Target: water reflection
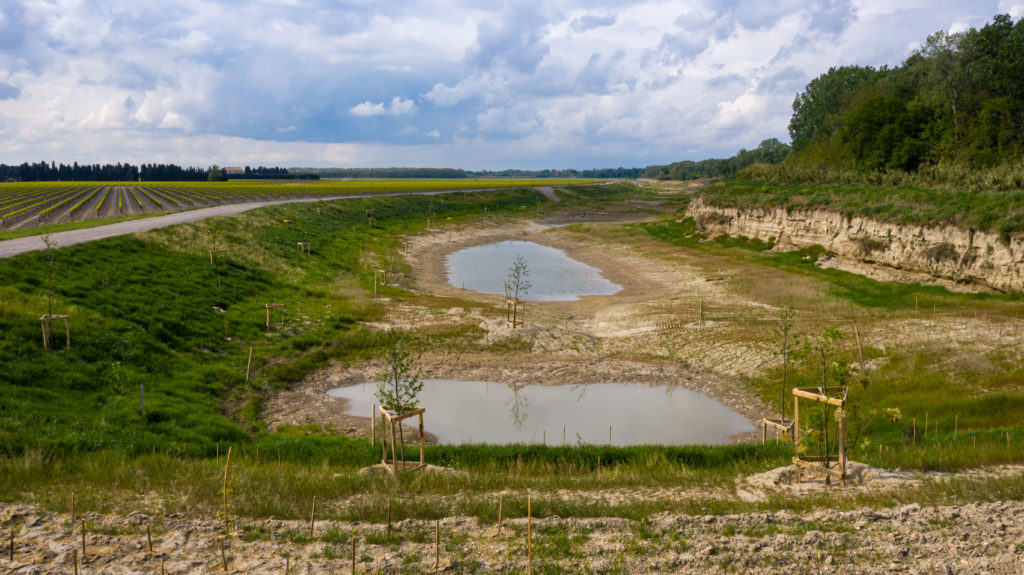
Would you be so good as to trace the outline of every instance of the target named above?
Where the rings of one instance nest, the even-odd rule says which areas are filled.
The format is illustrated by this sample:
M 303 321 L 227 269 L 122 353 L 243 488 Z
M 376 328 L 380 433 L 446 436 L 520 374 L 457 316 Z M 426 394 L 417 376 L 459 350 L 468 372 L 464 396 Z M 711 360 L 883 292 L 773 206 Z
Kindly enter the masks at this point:
M 486 293 L 503 294 L 509 270 L 517 255 L 522 255 L 527 264 L 531 288 L 523 299 L 534 301 L 574 301 L 585 295 L 610 295 L 620 291 L 621 287 L 603 277 L 598 269 L 568 257 L 564 251 L 531 242 L 521 241 L 505 241 L 467 248 L 448 255 L 446 261 L 448 282 L 453 286 Z
M 512 391 L 513 397 L 505 401 L 505 405 L 509 412 L 509 417 L 516 429 L 521 431 L 525 422 L 528 418 L 527 410 L 529 402 L 524 390 L 525 384 L 511 384 L 507 387 Z
M 425 380 L 419 404 L 426 408 L 425 427 L 444 443 L 493 443 L 540 442 L 546 431 L 550 431 L 549 443 L 561 443 L 560 433 L 564 424 L 567 438 L 578 437 L 583 443 L 608 444 L 608 427 L 612 426 L 612 443 L 616 445 L 654 444 L 722 444 L 735 434 L 753 431 L 753 426 L 743 417 L 723 405 L 701 393 L 679 387 L 605 383 L 569 386 L 509 385 L 447 380 Z M 330 390 L 329 395 L 349 399 L 349 414 L 366 416 L 374 403 L 374 382 Z

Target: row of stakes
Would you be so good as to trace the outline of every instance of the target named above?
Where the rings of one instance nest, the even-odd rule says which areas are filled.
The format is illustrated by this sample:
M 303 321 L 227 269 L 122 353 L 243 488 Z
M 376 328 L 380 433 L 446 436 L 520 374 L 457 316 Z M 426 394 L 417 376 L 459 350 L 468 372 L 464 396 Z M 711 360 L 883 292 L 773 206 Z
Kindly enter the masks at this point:
M 87 557 L 86 523 L 84 519 L 79 522 L 81 539 L 81 556 L 76 546 L 72 550 L 72 558 L 74 574 L 79 575 L 79 566 L 85 564 Z M 533 574 L 532 548 L 532 497 L 528 496 L 527 501 L 527 551 L 528 573 Z M 434 526 L 435 561 L 433 567 L 436 572 L 440 569 L 440 520 Z M 351 573 L 355 575 L 357 568 L 357 548 L 356 533 L 353 528 L 351 540 Z M 219 540 L 220 562 L 224 572 L 229 572 L 230 569 L 223 536 Z M 9 562 L 14 563 L 16 556 L 15 528 L 11 527 L 9 539 Z M 503 520 L 503 494 L 499 494 L 497 532 L 501 536 Z M 146 524 L 147 551 L 150 556 L 155 556 L 150 524 Z M 316 499 L 314 495 L 311 510 L 309 533 L 312 540 L 315 533 L 315 507 Z M 392 503 L 389 497 L 387 511 L 387 532 L 389 539 L 392 531 Z M 72 510 L 71 514 L 73 526 L 76 518 L 75 497 L 72 492 L 71 497 Z M 284 575 L 290 572 L 290 556 L 285 555 Z M 166 575 L 165 561 L 161 561 L 161 575 Z

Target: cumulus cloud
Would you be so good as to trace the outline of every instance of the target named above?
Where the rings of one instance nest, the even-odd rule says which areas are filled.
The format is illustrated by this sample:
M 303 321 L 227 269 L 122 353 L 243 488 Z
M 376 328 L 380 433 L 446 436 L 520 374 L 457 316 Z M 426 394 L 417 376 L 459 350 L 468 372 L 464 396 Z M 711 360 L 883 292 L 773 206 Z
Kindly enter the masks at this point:
M 576 18 L 570 23 L 570 27 L 574 32 L 583 33 L 599 28 L 614 25 L 617 18 L 613 15 L 600 16 L 591 14 L 587 14 Z
M 592 167 L 602 165 L 639 165 L 729 155 L 769 137 L 785 138 L 793 94 L 833 64 L 896 65 L 908 56 L 913 45 L 935 31 L 983 26 L 997 12 L 1024 18 L 1024 0 L 892 2 L 885 0 L 736 0 L 640 1 L 516 0 L 449 4 L 416 0 L 398 3 L 349 3 L 273 1 L 255 2 L 242 11 L 226 0 L 155 3 L 110 0 L 103 3 L 0 0 L 0 156 L 6 161 L 168 161 L 197 164 L 362 165 L 430 165 L 472 168 Z
M 367 117 L 385 115 L 399 116 L 412 113 L 416 107 L 414 101 L 395 96 L 392 100 L 390 104 L 377 103 L 366 101 L 352 107 L 349 111 L 351 115 L 361 117 Z

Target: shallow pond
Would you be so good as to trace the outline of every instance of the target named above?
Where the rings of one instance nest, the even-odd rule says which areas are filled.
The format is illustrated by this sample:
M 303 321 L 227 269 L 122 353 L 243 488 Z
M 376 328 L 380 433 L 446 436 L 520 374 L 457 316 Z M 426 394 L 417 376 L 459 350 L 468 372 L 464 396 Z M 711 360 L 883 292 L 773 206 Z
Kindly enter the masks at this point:
M 517 255 L 524 256 L 529 273 L 528 280 L 532 285 L 525 296 L 520 294 L 521 299 L 536 301 L 576 301 L 580 296 L 595 295 L 610 295 L 619 292 L 622 287 L 601 276 L 600 270 L 568 257 L 562 250 L 526 241 L 505 241 L 466 248 L 448 255 L 446 261 L 447 277 L 451 286 L 487 293 L 504 294 L 504 285 Z
M 419 397 L 421 406 L 426 408 L 425 428 L 445 444 L 474 443 L 540 443 L 546 439 L 547 445 L 561 445 L 564 424 L 566 443 L 607 444 L 610 425 L 613 445 L 661 444 L 668 445 L 727 443 L 732 435 L 755 430 L 743 416 L 703 394 L 685 388 L 642 384 L 605 383 L 568 386 L 518 386 L 489 382 L 442 380 L 426 380 Z M 367 383 L 328 390 L 329 395 L 349 400 L 349 414 L 368 416 L 377 402 L 374 396 L 377 384 Z

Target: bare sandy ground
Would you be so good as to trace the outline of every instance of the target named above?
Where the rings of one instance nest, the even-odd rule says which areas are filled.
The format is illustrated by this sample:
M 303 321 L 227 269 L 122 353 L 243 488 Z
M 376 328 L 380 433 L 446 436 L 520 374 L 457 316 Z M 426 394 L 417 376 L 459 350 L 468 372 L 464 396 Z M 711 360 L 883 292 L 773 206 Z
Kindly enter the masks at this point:
M 412 300 L 390 303 L 386 319 L 374 327 L 424 329 L 439 326 L 469 325 L 482 330 L 481 345 L 524 339 L 527 351 L 493 353 L 440 348 L 417 358 L 423 377 L 533 385 L 572 385 L 609 382 L 632 382 L 684 387 L 707 394 L 755 423 L 772 411 L 758 398 L 745 389 L 734 372 L 669 356 L 657 341 L 659 330 L 715 331 L 714 321 L 702 325 L 679 320 L 671 321 L 649 309 L 686 291 L 715 292 L 718 288 L 696 269 L 676 266 L 596 243 L 583 242 L 555 227 L 527 221 L 496 220 L 473 225 L 438 228 L 421 235 L 405 239 L 402 255 L 413 271 L 396 281 L 417 292 L 451 298 L 451 307 L 418 305 Z M 569 256 L 600 269 L 605 277 L 624 288 L 612 296 L 590 296 L 574 302 L 528 302 L 526 311 L 527 327 L 513 330 L 506 326 L 502 296 L 472 292 L 448 284 L 444 256 L 464 247 L 511 239 L 526 240 L 565 250 Z M 289 391 L 282 392 L 270 403 L 270 424 L 331 424 L 336 430 L 355 436 L 367 436 L 370 417 L 344 415 L 345 401 L 327 397 L 327 389 L 377 380 L 379 365 L 335 365 L 314 374 Z M 734 437 L 733 441 L 749 441 L 760 435 L 749 433 Z

